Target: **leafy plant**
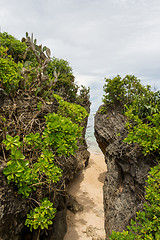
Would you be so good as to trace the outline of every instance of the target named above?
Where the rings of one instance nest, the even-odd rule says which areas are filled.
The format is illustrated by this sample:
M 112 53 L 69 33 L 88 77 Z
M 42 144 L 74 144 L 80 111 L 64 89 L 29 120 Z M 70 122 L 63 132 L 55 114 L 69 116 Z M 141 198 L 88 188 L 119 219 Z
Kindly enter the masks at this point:
M 58 78 L 68 77 L 71 77 L 72 80 L 73 76 L 72 73 L 72 69 L 69 65 L 68 61 L 61 59 L 60 59 L 53 57 L 48 65 L 47 70 L 50 77 L 51 78 L 55 78 L 56 76 L 56 72 L 58 76 Z
M 147 117 L 147 116 L 151 116 L 156 113 L 159 113 L 160 111 L 160 95 L 159 91 L 155 92 L 151 91 L 148 91 L 146 88 L 146 93 L 144 94 L 142 93 L 138 95 L 136 94 L 135 93 L 134 98 L 130 104 L 127 104 L 125 105 L 126 109 L 126 114 L 127 116 L 128 112 L 132 112 L 132 116 L 137 116 L 141 119 L 143 119 Z M 143 89 L 145 88 L 144 86 Z M 129 119 L 131 116 L 130 114 L 130 116 Z
M 58 109 L 58 114 L 65 117 L 69 117 L 70 119 L 76 123 L 80 123 L 86 118 L 87 118 L 89 114 L 87 112 L 83 107 L 74 103 L 70 103 L 66 101 L 63 100 L 63 98 L 56 94 L 53 94 L 53 98 L 54 96 L 57 100 L 59 104 Z
M 2 46 L 7 49 L 7 55 L 11 55 L 13 60 L 14 60 L 14 62 L 18 63 L 18 61 L 22 61 L 22 56 L 24 53 L 27 47 L 25 43 L 23 43 L 15 38 L 11 35 L 10 35 L 6 32 L 2 33 L 0 33 L 0 46 Z
M 76 102 L 82 106 L 86 108 L 87 105 L 89 109 L 90 105 L 91 104 L 89 98 L 90 100 L 90 87 L 86 88 L 85 86 L 81 85 L 81 87 L 79 89 L 79 94 L 76 99 Z M 87 111 L 89 110 L 87 109 L 86 109 Z
M 81 136 L 83 128 L 78 125 L 74 123 L 68 118 L 60 116 L 57 114 L 53 113 L 49 113 L 46 117 L 45 115 L 46 121 L 46 127 L 44 131 L 42 136 L 43 140 L 43 144 L 48 147 L 52 147 L 58 155 L 63 155 L 67 156 L 71 154 L 72 155 L 74 155 L 75 151 L 78 147 L 77 146 L 77 139 Z
M 74 152 L 77 148 L 77 138 L 81 136 L 81 133 L 83 128 L 74 123 L 68 118 L 63 117 L 58 115 L 54 113 L 46 115 L 46 127 L 41 137 L 39 133 L 34 134 L 32 133 L 28 135 L 24 138 L 24 146 L 20 140 L 19 136 L 14 137 L 7 135 L 5 140 L 3 140 L 7 150 L 11 150 L 10 160 L 7 164 L 7 168 L 4 169 L 4 173 L 7 177 L 8 181 L 9 182 L 13 181 L 19 188 L 18 192 L 22 194 L 27 197 L 28 197 L 33 190 L 37 190 L 35 186 L 57 182 L 62 175 L 61 172 L 62 172 L 54 163 L 54 157 L 53 153 L 49 150 L 51 146 L 55 154 L 61 155 L 65 155 L 74 154 Z M 27 145 L 32 146 L 33 150 L 38 149 L 42 152 L 41 153 L 36 162 L 33 165 L 32 161 L 25 160 L 25 156 L 23 155 L 22 150 Z
M 15 148 L 20 148 L 22 145 L 20 141 L 20 137 L 18 136 L 13 137 L 7 134 L 6 137 L 5 141 L 4 139 L 3 142 L 6 146 L 6 150 L 10 150 L 14 149 L 15 151 Z
M 0 55 L 1 53 L 0 62 L 0 87 L 4 89 L 6 92 L 11 94 L 15 92 L 19 86 L 19 83 L 22 79 L 22 77 L 20 73 L 23 66 L 21 63 L 15 63 L 10 55 L 6 55 L 7 49 L 1 46 L 0 49 Z
M 54 155 L 50 151 L 43 148 L 42 139 L 38 133 L 34 134 L 32 133 L 24 138 L 25 142 L 32 146 L 32 145 L 36 148 L 41 148 L 42 152 L 40 156 L 34 164 L 28 160 L 25 160 L 25 156 L 23 155 L 22 150 L 17 150 L 21 147 L 25 147 L 19 140 L 19 136 L 14 137 L 7 135 L 5 140 L 2 141 L 6 146 L 6 150 L 11 150 L 11 154 L 10 156 L 11 160 L 7 162 L 7 166 L 3 172 L 7 177 L 9 184 L 12 180 L 17 185 L 19 194 L 23 194 L 27 198 L 33 190 L 36 191 L 36 186 L 48 184 L 52 183 L 57 182 L 62 175 L 61 173 L 61 169 L 59 168 L 53 163 L 54 159 Z
M 52 224 L 53 223 L 52 221 L 55 216 L 56 210 L 57 209 L 53 208 L 53 203 L 52 203 L 46 198 L 42 200 L 40 206 L 35 208 L 33 211 L 32 209 L 28 215 L 27 213 L 27 218 L 25 222 L 25 225 L 27 225 L 27 227 L 30 227 L 30 231 L 32 231 L 34 229 L 39 229 L 37 228 L 44 229 L 48 229 L 48 226 Z
M 132 102 L 133 102 L 135 96 L 148 94 L 147 93 L 150 91 L 150 86 L 144 87 L 141 84 L 139 79 L 138 79 L 133 75 L 127 75 L 123 78 L 120 77 L 120 75 L 118 75 L 112 79 L 106 78 L 105 77 L 105 82 L 106 82 L 103 88 L 103 89 L 105 93 L 103 100 L 103 102 L 107 105 L 116 104 L 121 103 L 122 105 L 124 104 L 128 104 Z
M 33 166 L 34 174 L 35 172 L 38 176 L 39 174 L 39 179 L 42 179 L 42 176 L 46 178 L 47 184 L 54 183 L 58 182 L 60 178 L 62 175 L 62 170 L 52 162 L 54 162 L 54 156 L 51 151 L 47 150 L 43 150 L 42 154 L 41 155 L 38 159 L 36 163 Z
M 40 133 L 38 132 L 34 134 L 31 132 L 30 134 L 25 136 L 24 139 L 25 143 L 29 144 L 29 145 L 34 147 L 32 148 L 39 148 L 39 150 L 42 146 L 42 140 L 40 136 Z
M 145 155 L 151 152 L 158 151 L 160 146 L 160 113 L 156 113 L 151 116 L 149 116 L 145 119 L 149 120 L 149 123 L 144 123 L 138 118 L 136 118 L 136 125 L 134 126 L 128 124 L 129 128 L 129 132 L 127 137 L 124 140 L 124 142 L 126 142 L 130 144 L 133 142 L 138 143 L 141 147 L 142 145 L 144 155 Z
M 69 65 L 68 61 L 61 59 L 60 59 L 53 57 L 49 63 L 47 69 L 48 75 L 51 80 L 51 83 L 53 91 L 57 94 L 61 96 L 66 100 L 70 102 L 75 102 L 78 90 L 78 86 L 74 83 L 74 77 L 72 72 L 72 68 Z
M 34 187 L 30 187 L 34 184 L 38 182 L 38 177 L 33 173 L 31 168 L 29 165 L 29 161 L 24 161 L 24 157 L 25 158 L 19 150 L 18 154 L 16 151 L 16 156 L 12 154 L 11 156 L 11 160 L 7 163 L 7 167 L 5 168 L 3 172 L 7 177 L 8 183 L 9 183 L 12 181 L 17 185 L 19 194 L 23 194 L 25 197 L 29 197 L 29 196 L 32 191 L 37 189 Z

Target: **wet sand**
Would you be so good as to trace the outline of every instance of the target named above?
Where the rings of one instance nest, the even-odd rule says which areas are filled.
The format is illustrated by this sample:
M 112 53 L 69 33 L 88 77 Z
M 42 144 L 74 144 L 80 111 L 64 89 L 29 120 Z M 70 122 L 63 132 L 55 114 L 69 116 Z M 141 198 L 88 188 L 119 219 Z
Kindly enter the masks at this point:
M 67 213 L 67 218 L 68 230 L 65 236 L 64 240 L 105 240 L 104 222 L 103 199 L 103 191 L 102 189 L 106 171 L 106 165 L 104 159 L 104 155 L 100 154 L 91 153 L 90 161 L 89 162 L 89 166 L 77 177 L 70 183 L 68 191 L 71 195 L 75 197 L 79 204 L 83 205 L 83 211 L 79 212 L 75 214 L 68 210 Z

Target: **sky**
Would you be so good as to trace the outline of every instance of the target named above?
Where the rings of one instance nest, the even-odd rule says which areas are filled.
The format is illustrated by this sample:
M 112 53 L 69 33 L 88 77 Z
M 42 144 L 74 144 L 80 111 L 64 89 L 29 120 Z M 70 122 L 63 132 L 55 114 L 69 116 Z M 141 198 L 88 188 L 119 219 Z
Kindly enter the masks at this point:
M 105 82 L 105 78 L 113 78 L 118 74 L 123 77 L 127 74 L 132 74 L 141 79 L 143 85 L 149 84 L 156 90 L 160 89 L 160 0 L 29 0 L 25 1 L 21 0 L 0 0 L 0 26 L 1 32 L 7 32 L 18 39 L 22 38 L 26 32 L 33 33 L 39 44 L 45 45 L 49 47 L 53 56 L 67 60 L 72 68 L 77 85 L 84 85 L 91 88 L 91 111 L 95 112 L 101 104 L 103 96 L 103 86 Z

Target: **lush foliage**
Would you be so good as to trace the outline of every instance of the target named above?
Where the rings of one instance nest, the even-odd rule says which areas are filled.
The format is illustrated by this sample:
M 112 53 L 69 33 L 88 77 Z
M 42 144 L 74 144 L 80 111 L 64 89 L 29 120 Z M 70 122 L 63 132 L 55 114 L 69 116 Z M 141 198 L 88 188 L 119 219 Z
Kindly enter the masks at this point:
M 3 140 L 7 150 L 11 150 L 10 160 L 7 164 L 7 168 L 5 168 L 4 173 L 7 177 L 8 181 L 14 181 L 18 188 L 18 192 L 28 197 L 32 190 L 36 190 L 35 186 L 44 184 L 53 183 L 58 181 L 61 175 L 61 171 L 54 163 L 54 154 L 67 156 L 74 153 L 77 148 L 77 138 L 81 136 L 82 130 L 83 128 L 72 122 L 69 118 L 63 117 L 57 114 L 53 113 L 49 113 L 46 117 L 46 126 L 41 137 L 39 133 L 35 134 L 31 133 L 24 138 L 24 143 L 20 142 L 19 136 L 14 137 L 7 135 L 5 140 Z M 36 162 L 31 159 L 26 160 L 23 151 L 28 147 L 34 150 L 39 150 L 39 155 L 37 158 Z
M 25 43 L 23 43 L 20 41 L 16 39 L 11 35 L 7 34 L 9 33 L 3 32 L 5 33 L 0 33 L 0 46 L 4 46 L 2 47 L 7 48 L 7 54 L 12 56 L 13 60 L 17 63 L 22 60 L 22 56 L 24 53 L 27 47 Z
M 151 152 L 153 153 L 157 151 L 159 151 L 160 145 L 160 113 L 156 113 L 151 116 L 146 117 L 146 121 L 147 119 L 148 123 L 143 123 L 143 121 L 132 113 L 128 111 L 126 114 L 131 117 L 133 116 L 135 124 L 134 126 L 128 123 L 127 124 L 129 132 L 127 137 L 124 140 L 124 142 L 130 143 L 135 142 L 133 143 L 138 143 L 141 147 L 142 145 L 143 152 L 145 155 Z
M 160 133 L 160 91 L 155 92 L 151 91 L 150 85 L 146 87 L 141 85 L 140 81 L 134 76 L 130 76 L 128 75 L 122 79 L 119 75 L 112 79 L 106 79 L 106 83 L 104 88 L 105 93 L 103 101 L 106 106 L 116 104 L 120 105 L 124 107 L 124 113 L 128 119 L 126 126 L 128 130 L 128 135 L 123 141 L 130 144 L 133 143 L 138 143 L 142 148 L 144 155 L 146 155 L 150 153 L 156 156 L 158 165 L 151 169 L 150 174 L 147 181 L 146 193 L 144 207 L 144 211 L 138 212 L 136 217 L 136 221 L 131 220 L 131 224 L 127 227 L 129 231 L 123 231 L 122 233 L 116 232 L 112 232 L 110 239 L 132 239 L 130 240 L 139 239 L 160 239 L 160 172 L 159 174 L 160 167 L 159 163 Z M 106 111 L 106 107 L 103 107 L 103 111 Z
M 38 148 L 44 145 L 40 155 L 35 163 L 33 163 L 32 159 L 26 159 L 23 153 L 23 149 L 25 148 L 25 144 L 21 143 L 19 136 L 12 137 L 8 134 L 3 142 L 6 146 L 6 150 L 11 150 L 10 161 L 7 162 L 7 166 L 3 172 L 7 177 L 8 182 L 13 182 L 17 185 L 19 194 L 23 194 L 25 197 L 29 197 L 30 193 L 34 190 L 34 192 L 39 185 L 44 185 L 52 183 L 57 182 L 62 175 L 61 173 L 61 169 L 57 167 L 54 163 L 54 154 L 50 151 L 45 149 L 45 145 L 41 142 L 40 137 L 37 133 L 35 137 L 33 133 L 27 136 L 24 140 L 26 143 L 32 146 L 34 145 L 37 146 L 37 142 L 36 140 L 38 135 L 39 144 Z
M 1 46 L 0 49 L 0 87 L 4 89 L 7 93 L 14 93 L 17 89 L 22 78 L 20 72 L 23 66 L 21 63 L 15 63 L 13 59 L 10 55 L 7 55 L 7 53 L 8 49 Z
M 123 231 L 122 233 L 114 232 L 114 230 L 109 239 L 114 240 L 120 239 L 129 240 L 134 240 L 138 239 L 143 240 L 152 240 L 154 239 L 159 240 L 160 238 L 160 165 L 158 165 L 151 169 L 150 174 L 148 177 L 146 191 L 146 201 L 144 204 L 144 209 L 142 212 L 138 212 L 136 217 L 136 221 L 132 220 L 130 226 L 127 227 L 129 231 Z
M 81 85 L 81 88 L 79 90 L 79 94 L 76 99 L 76 102 L 82 106 L 86 108 L 87 111 L 89 111 L 90 104 L 91 104 L 89 100 L 90 98 L 90 87 L 86 88 L 85 86 Z M 85 107 L 88 106 L 88 108 Z
M 8 183 L 14 183 L 19 194 L 33 200 L 38 206 L 27 215 L 26 224 L 31 229 L 42 229 L 47 228 L 52 222 L 56 211 L 53 207 L 53 203 L 46 199 L 37 200 L 36 196 L 40 190 L 43 198 L 47 195 L 43 192 L 51 190 L 57 192 L 58 181 L 63 177 L 59 160 L 61 156 L 65 156 L 74 155 L 77 148 L 78 139 L 82 137 L 83 122 L 88 115 L 87 111 L 81 106 L 76 104 L 79 100 L 82 106 L 89 103 L 89 91 L 84 86 L 80 91 L 80 95 L 77 94 L 79 88 L 74 82 L 74 77 L 72 73 L 72 69 L 67 61 L 55 58 L 50 58 L 51 54 L 50 50 L 46 46 L 38 45 L 36 39 L 33 39 L 33 33 L 30 38 L 26 32 L 26 37 L 20 42 L 10 35 L 6 33 L 0 33 L 0 86 L 13 101 L 13 107 L 11 113 L 5 115 L 2 108 L 2 114 L 0 121 L 2 132 L 1 137 L 3 138 L 2 145 L 3 155 L 7 165 L 3 172 L 7 179 Z M 36 102 L 34 111 L 38 120 L 38 131 L 32 124 L 32 119 L 30 119 L 31 126 L 30 130 L 24 133 L 24 128 L 22 122 L 15 121 L 19 102 L 15 99 L 21 97 L 21 92 L 30 99 L 34 97 Z M 59 105 L 57 113 L 50 113 L 52 110 L 46 106 L 51 106 L 56 97 Z M 9 127 L 13 123 L 17 123 L 13 132 Z M 44 106 L 47 111 L 44 116 L 43 110 Z M 41 113 L 40 121 L 37 116 Z M 52 93 L 57 93 L 64 98 Z M 20 133 L 17 135 L 17 128 Z M 68 100 L 68 102 L 62 99 Z
M 10 159 L 7 163 L 7 167 L 5 168 L 3 172 L 7 177 L 8 183 L 13 182 L 17 185 L 19 194 L 23 194 L 25 197 L 29 197 L 32 191 L 35 191 L 37 187 L 42 186 L 48 186 L 48 187 L 52 184 L 57 182 L 62 175 L 61 169 L 54 164 L 54 154 L 67 156 L 74 153 L 77 148 L 77 138 L 81 136 L 81 133 L 83 128 L 76 124 L 72 122 L 69 118 L 63 117 L 57 114 L 53 113 L 49 113 L 46 117 L 46 127 L 42 135 L 38 133 L 35 134 L 31 133 L 25 137 L 22 144 L 18 135 L 14 137 L 7 135 L 5 140 L 3 140 L 7 150 L 11 151 Z M 31 228 L 37 229 L 39 226 L 42 230 L 44 227 L 48 229 L 48 225 L 52 223 L 52 219 L 56 211 L 51 208 L 44 209 L 44 204 L 42 204 L 40 208 L 37 208 L 28 215 L 27 216 L 26 224 Z M 23 152 L 27 149 L 31 150 L 39 153 L 36 160 L 31 154 L 29 159 L 28 156 L 24 156 Z M 44 201 L 50 205 L 51 207 L 51 203 L 48 200 Z
M 56 84 L 53 84 L 52 88 L 54 91 L 56 93 L 63 97 L 66 100 L 71 102 L 75 101 L 78 90 L 78 86 L 74 83 L 74 77 L 72 72 L 72 68 L 69 65 L 68 61 L 61 59 L 60 59 L 53 57 L 49 63 L 47 69 L 48 74 L 52 82 L 56 82 Z
M 150 86 L 145 87 L 141 85 L 140 80 L 133 76 L 128 75 L 122 79 L 119 75 L 112 79 L 106 79 L 106 83 L 104 86 L 105 95 L 103 100 L 106 105 L 121 104 L 125 108 L 124 112 L 128 119 L 127 127 L 129 133 L 127 137 L 124 141 L 129 143 L 136 142 L 142 147 L 145 155 L 148 153 L 158 151 L 160 144 L 160 129 L 159 125 L 160 115 L 160 91 L 155 92 L 151 91 Z
M 41 202 L 40 206 L 35 208 L 33 211 L 32 209 L 28 215 L 27 213 L 27 218 L 25 222 L 25 226 L 26 225 L 31 228 L 30 229 L 32 232 L 32 229 L 38 229 L 40 227 L 42 229 L 48 229 L 48 225 L 50 225 L 52 224 L 52 220 L 55 216 L 56 210 L 57 209 L 53 208 L 53 203 L 52 203 L 47 199 L 42 199 Z
M 138 79 L 133 75 L 127 75 L 123 78 L 122 78 L 118 75 L 112 79 L 105 78 L 105 84 L 103 89 L 105 93 L 103 100 L 103 102 L 107 105 L 115 104 L 119 103 L 124 104 L 128 104 L 132 102 L 134 100 L 135 96 L 143 96 L 150 92 L 150 86 L 144 87 L 141 84 L 139 79 Z
M 58 110 L 58 114 L 63 116 L 68 117 L 73 121 L 76 123 L 81 123 L 85 118 L 86 120 L 86 116 L 87 118 L 89 114 L 88 113 L 83 107 L 74 103 L 70 103 L 66 101 L 63 100 L 63 98 L 56 94 L 53 94 L 53 95 L 57 100 L 59 104 Z
M 60 59 L 53 57 L 48 65 L 47 70 L 50 77 L 51 78 L 55 78 L 57 73 L 58 77 L 58 78 L 62 78 L 67 76 L 72 78 L 70 79 L 73 79 L 74 78 L 72 73 L 72 69 L 69 65 L 68 61 L 61 59 Z
M 83 86 L 81 87 L 79 96 L 78 93 L 79 87 L 74 81 L 74 76 L 72 72 L 72 69 L 69 65 L 68 61 L 60 59 L 54 57 L 50 58 L 51 53 L 49 48 L 45 47 L 47 46 L 42 47 L 42 45 L 37 45 L 37 40 L 33 38 L 33 33 L 30 38 L 27 32 L 25 37 L 20 41 L 16 39 L 12 36 L 5 32 L 0 34 L 0 47 L 4 47 L 6 49 L 5 56 L 0 56 L 4 60 L 1 60 L 1 68 L 3 76 L 3 79 L 1 81 L 1 86 L 3 80 L 7 86 L 5 90 L 10 94 L 13 87 L 14 92 L 19 88 L 25 90 L 35 91 L 35 95 L 42 96 L 47 100 L 51 95 L 53 91 L 61 96 L 66 100 L 70 102 L 76 102 L 84 106 L 90 104 L 89 99 L 89 89 L 87 89 Z M 3 72 L 5 68 L 8 73 L 5 79 Z M 9 57 L 12 61 L 8 66 Z M 8 78 L 10 73 L 11 78 L 12 79 Z M 13 80 L 13 74 L 16 77 Z
M 87 105 L 89 102 L 89 94 L 90 90 L 88 87 L 88 89 L 82 85 L 80 89 L 76 83 L 75 85 L 74 78 L 75 80 L 73 73 L 72 74 L 72 69 L 69 65 L 68 61 L 61 59 L 60 59 L 53 57 L 50 61 L 47 68 L 48 75 L 51 81 L 57 83 L 52 85 L 52 90 L 54 90 L 54 93 L 59 95 L 69 102 L 77 102 L 77 103 L 82 105 L 83 106 Z M 79 89 L 79 93 L 78 95 L 78 91 Z
M 129 143 L 136 142 L 141 146 L 145 155 L 152 152 L 152 153 L 156 153 L 159 149 L 160 145 L 160 91 L 156 92 L 148 91 L 148 89 L 146 89 L 146 94 L 138 95 L 134 95 L 133 101 L 129 104 L 124 106 L 126 109 L 125 114 L 128 118 L 128 120 L 129 120 L 127 124 L 128 130 L 128 135 L 126 139 L 124 141 Z M 142 88 L 145 89 L 145 87 Z
M 133 99 L 129 107 L 129 104 L 126 105 L 126 111 L 130 111 L 134 113 L 133 114 L 130 118 L 132 118 L 133 115 L 136 116 L 137 116 L 141 119 L 143 119 L 147 117 L 147 116 L 151 116 L 156 113 L 159 113 L 160 111 L 160 91 L 154 92 L 150 90 L 149 91 L 147 87 L 145 94 L 141 93 L 137 95 L 138 94 L 135 94 Z M 144 86 L 143 89 L 145 88 Z
M 43 141 L 45 144 L 45 146 L 51 146 L 55 151 L 58 155 L 70 155 L 70 154 L 74 155 L 75 151 L 77 148 L 77 138 L 81 136 L 83 128 L 78 126 L 78 124 L 73 123 L 69 118 L 63 117 L 54 113 L 50 113 L 45 117 L 46 119 L 46 130 L 45 128 L 42 138 L 43 136 Z

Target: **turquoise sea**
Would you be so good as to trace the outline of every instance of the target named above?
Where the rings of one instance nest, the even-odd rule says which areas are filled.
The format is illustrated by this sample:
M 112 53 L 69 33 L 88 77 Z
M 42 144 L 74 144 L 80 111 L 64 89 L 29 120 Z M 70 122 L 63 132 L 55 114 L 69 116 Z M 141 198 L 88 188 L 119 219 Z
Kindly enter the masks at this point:
M 100 149 L 101 148 L 99 148 L 94 135 L 94 117 L 95 113 L 91 112 L 89 116 L 87 128 L 86 133 L 86 139 L 88 147 L 88 150 L 93 153 L 102 153 Z

